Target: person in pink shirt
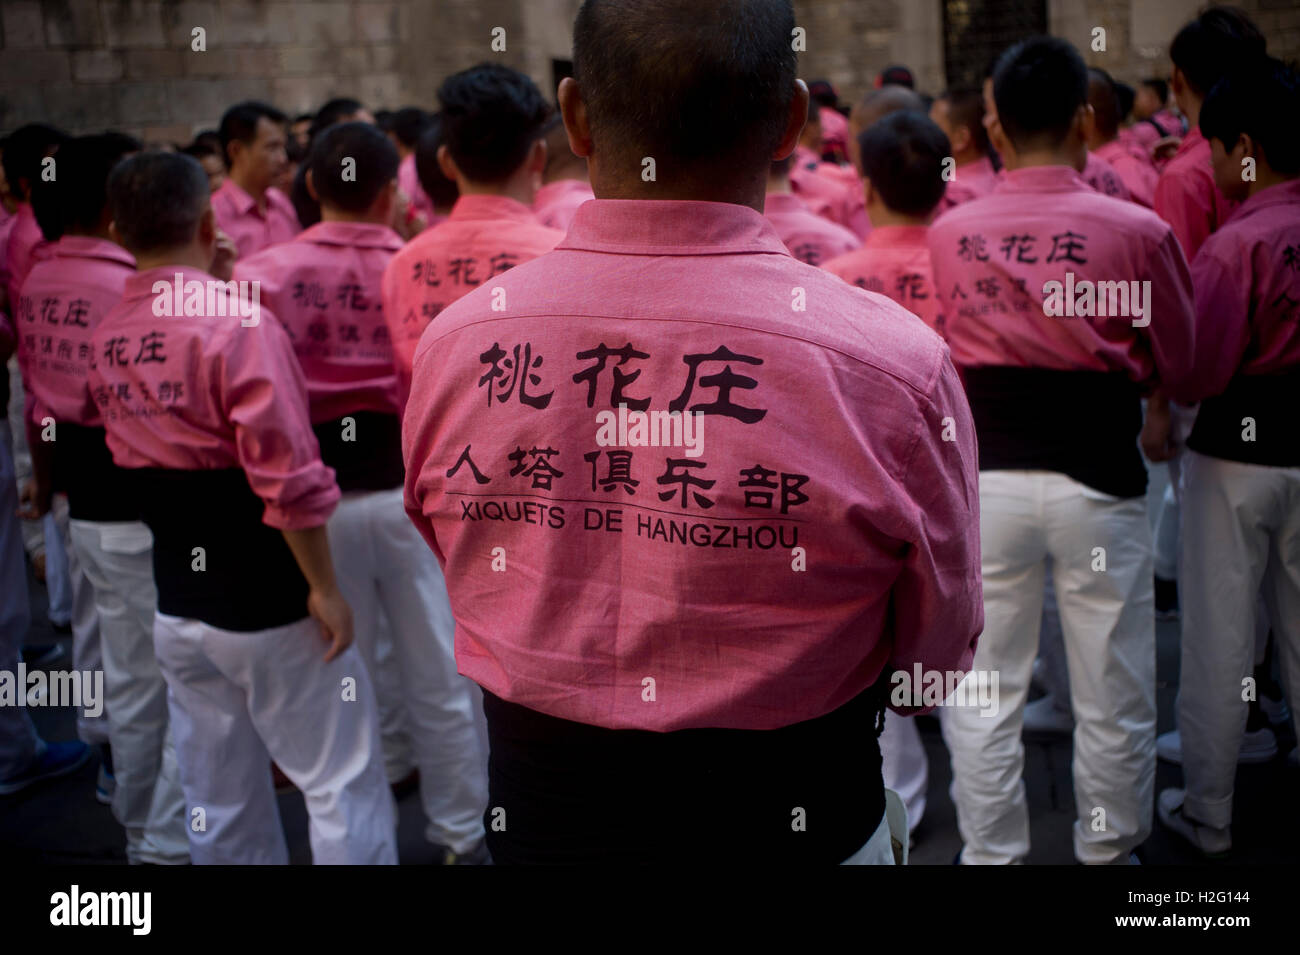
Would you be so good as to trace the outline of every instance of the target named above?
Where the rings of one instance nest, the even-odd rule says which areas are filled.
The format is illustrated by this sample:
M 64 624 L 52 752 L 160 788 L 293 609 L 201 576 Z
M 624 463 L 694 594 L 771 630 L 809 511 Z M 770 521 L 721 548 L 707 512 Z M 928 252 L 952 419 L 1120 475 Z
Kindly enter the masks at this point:
M 1300 700 L 1300 477 L 1300 231 L 1300 140 L 1294 123 L 1278 123 L 1277 116 L 1300 116 L 1300 75 L 1280 62 L 1269 57 L 1224 76 L 1199 107 L 1199 129 L 1210 149 L 1215 184 L 1226 198 L 1241 203 L 1229 221 L 1207 237 L 1190 269 L 1195 290 L 1198 330 L 1212 345 L 1199 351 L 1188 400 L 1201 402 L 1182 465 L 1182 552 L 1179 571 L 1183 623 L 1178 721 L 1185 786 L 1161 791 L 1157 804 L 1161 821 L 1207 856 L 1230 851 L 1235 776 L 1248 709 L 1241 690 L 1256 663 L 1256 601 L 1261 592 L 1282 659 L 1288 699 Z M 1255 175 L 1242 175 L 1248 159 Z
M 98 619 L 109 736 L 113 757 L 112 812 L 126 830 L 127 856 L 130 863 L 183 864 L 190 862 L 184 804 L 168 720 L 165 682 L 155 657 L 152 631 L 155 604 L 150 531 L 141 520 L 133 476 L 114 464 L 106 444 L 104 427 L 87 382 L 95 357 L 91 336 L 107 312 L 116 305 L 136 263 L 128 252 L 110 239 L 106 184 L 114 165 L 141 147 L 133 138 L 113 133 L 76 138 L 59 147 L 59 178 L 33 197 L 58 236 L 44 258 L 33 266 L 21 288 L 18 311 L 27 434 L 34 474 L 23 494 L 27 519 L 39 519 L 49 511 L 53 492 L 68 495 L 70 546 L 91 588 Z
M 387 131 L 390 139 L 398 151 L 400 162 L 397 177 L 398 187 L 407 200 L 406 218 L 412 229 L 411 234 L 415 234 L 427 227 L 434 212 L 432 202 L 421 186 L 416 167 L 416 149 L 421 136 L 428 127 L 431 119 L 430 115 L 418 107 L 410 106 L 398 110 L 392 114 Z
M 457 183 L 460 195 L 447 221 L 422 233 L 403 248 L 386 267 L 382 285 L 383 315 L 388 323 L 403 401 L 410 387 L 413 357 L 422 332 L 443 309 L 477 287 L 496 287 L 500 274 L 553 248 L 565 233 L 539 224 L 531 208 L 545 160 L 543 129 L 549 108 L 536 87 L 526 75 L 501 65 L 485 64 L 449 77 L 438 91 L 443 127 L 438 159 L 445 174 Z
M 1173 64 L 1172 89 L 1179 108 L 1187 118 L 1191 128 L 1161 174 L 1155 190 L 1154 208 L 1173 228 L 1190 263 L 1194 262 L 1202 242 L 1232 214 L 1234 206 L 1217 188 L 1210 167 L 1210 147 L 1199 130 L 1199 115 L 1202 103 L 1215 84 L 1239 65 L 1262 58 L 1266 45 L 1264 37 L 1245 14 L 1233 7 L 1211 7 L 1181 29 L 1169 47 Z
M 1159 176 L 1151 161 L 1138 150 L 1131 149 L 1119 137 L 1119 101 L 1113 81 L 1106 72 L 1092 67 L 1089 71 L 1088 99 L 1092 111 L 1086 142 L 1090 155 L 1109 164 L 1122 181 L 1132 200 L 1147 208 L 1153 207 L 1155 185 Z
M 981 625 L 973 424 L 942 340 L 899 306 L 795 260 L 761 213 L 770 163 L 793 153 L 809 107 L 790 41 L 795 20 L 789 0 L 735 0 L 713 5 L 705 22 L 692 0 L 586 1 L 575 20 L 574 77 L 563 80 L 558 95 L 573 152 L 587 159 L 596 198 L 581 207 L 560 247 L 456 301 L 424 333 L 415 357 L 415 382 L 403 426 L 407 509 L 443 565 L 456 618 L 459 669 L 484 687 L 492 756 L 489 799 L 511 822 L 487 832 L 497 862 L 664 861 L 689 851 L 711 861 L 894 862 L 889 838 L 908 843 L 900 816 L 886 812 L 875 726 L 886 705 L 908 713 L 930 708 L 908 681 L 923 670 L 965 675 Z M 791 806 L 828 824 L 791 827 Z M 642 178 L 642 157 L 658 158 L 658 179 Z
M 325 464 L 334 469 L 343 498 L 329 521 L 330 545 L 342 592 L 353 611 L 357 640 L 374 682 L 379 672 L 377 632 L 381 610 L 390 629 L 420 785 L 430 839 L 461 861 L 485 857 L 482 817 L 486 795 L 471 694 L 478 690 L 456 673 L 452 642 L 453 621 L 440 568 L 404 511 L 398 387 L 387 326 L 379 309 L 382 272 L 402 243 L 388 225 L 395 199 L 398 154 L 382 133 L 369 123 L 336 124 L 318 137 L 307 173 L 307 185 L 321 205 L 322 221 L 285 244 L 271 247 L 236 265 L 234 278 L 259 282 L 261 300 L 287 329 L 305 377 L 309 412 Z M 345 182 L 338 174 L 348 156 L 356 161 L 356 178 Z
M 432 114 L 429 125 L 422 134 L 415 153 L 415 167 L 423 193 L 429 198 L 432 210 L 427 219 L 426 229 L 446 221 L 459 196 L 457 184 L 444 173 L 438 158 L 438 152 L 443 143 L 442 130 L 443 126 L 440 114 Z
M 998 182 L 998 173 L 990 159 L 988 136 L 983 122 L 984 106 L 982 95 L 977 89 L 948 91 L 934 100 L 929 115 L 950 141 L 954 167 L 949 177 L 938 208 L 941 213 L 954 206 L 991 192 Z
M 562 120 L 558 113 L 551 117 L 546 129 L 547 158 L 541 187 L 537 190 L 533 207 L 538 221 L 547 227 L 567 231 L 575 213 L 582 204 L 594 197 L 588 177 L 585 161 L 574 155 L 569 147 Z
M 211 205 L 218 225 L 235 243 L 240 257 L 248 256 L 270 245 L 290 240 L 302 228 L 289 198 L 273 185 L 280 177 L 288 162 L 286 151 L 286 116 L 263 102 L 248 101 L 233 106 L 223 115 L 219 129 L 229 173 L 220 187 L 212 196 Z
M 18 204 L 0 263 L 3 269 L 4 288 L 11 317 L 16 307 L 18 292 L 32 265 L 47 244 L 31 203 L 31 194 L 42 181 L 49 182 L 51 175 L 56 175 L 57 165 L 50 165 L 57 150 L 69 138 L 62 131 L 43 124 L 29 124 L 18 129 L 8 137 L 3 157 L 6 178 Z
M 944 161 L 954 153 L 944 130 L 923 115 L 904 110 L 879 120 L 859 137 L 858 151 L 864 170 L 864 188 L 873 228 L 862 248 L 827 262 L 825 269 L 855 286 L 890 297 L 942 335 L 943 321 L 934 285 L 926 228 L 951 183 L 944 182 Z
M 336 582 L 325 526 L 340 497 L 333 471 L 322 463 L 308 414 L 305 384 L 288 335 L 273 314 L 261 309 L 256 288 L 220 281 L 208 269 L 216 248 L 217 229 L 202 168 L 188 156 L 149 152 L 127 159 L 114 170 L 108 188 L 114 235 L 136 259 L 137 272 L 126 280 L 122 300 L 101 321 L 90 339 L 97 359 L 88 379 L 116 465 L 132 470 L 145 522 L 153 533 L 157 607 L 153 632 L 157 657 L 168 685 L 171 724 L 187 809 L 202 807 L 206 826 L 189 828 L 190 852 L 194 863 L 287 863 L 288 855 L 266 761 L 271 757 L 305 796 L 315 863 L 396 863 L 395 815 L 381 760 L 374 695 L 364 662 L 352 644 L 352 616 Z
M 1077 171 L 1084 164 L 1087 70 L 1077 51 L 1064 40 L 1044 37 L 1020 42 L 1002 55 L 994 73 L 995 135 L 1008 172 L 993 194 L 953 208 L 930 226 L 929 242 L 948 338 L 970 399 L 979 441 L 981 536 L 986 624 L 975 666 L 999 671 L 1003 719 L 988 720 L 961 707 L 943 711 L 942 726 L 951 756 L 964 864 L 1023 862 L 1031 847 L 1022 771 L 1021 718 L 1039 638 L 1045 567 L 1051 561 L 1067 652 L 1074 715 L 1075 855 L 1083 863 L 1126 862 L 1151 829 L 1155 776 L 1155 646 L 1151 536 L 1145 507 L 1146 471 L 1138 447 L 1142 391 L 1161 386 L 1175 398 L 1186 393 L 1195 360 L 1191 285 L 1184 259 L 1170 228 L 1151 212 L 1090 190 Z M 1106 828 L 1093 827 L 1093 806 L 1106 809 Z
M 821 265 L 860 246 L 860 241 L 854 233 L 815 214 L 791 189 L 789 172 L 793 156 L 771 163 L 765 200 L 764 214 L 791 253 L 801 261 L 814 266 Z

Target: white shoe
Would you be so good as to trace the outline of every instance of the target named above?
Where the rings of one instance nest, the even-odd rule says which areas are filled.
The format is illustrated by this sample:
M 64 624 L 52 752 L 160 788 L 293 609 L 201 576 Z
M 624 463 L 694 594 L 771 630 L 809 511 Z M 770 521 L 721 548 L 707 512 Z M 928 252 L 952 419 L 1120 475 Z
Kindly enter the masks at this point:
M 1253 764 L 1269 762 L 1277 755 L 1278 749 L 1276 737 L 1271 729 L 1265 727 L 1258 730 L 1244 733 L 1238 757 L 1238 764 Z M 1157 758 L 1177 765 L 1182 765 L 1181 737 L 1178 729 L 1157 736 Z
M 1047 695 L 1025 705 L 1023 725 L 1026 732 L 1065 735 L 1072 734 L 1074 729 L 1074 718 L 1068 710 L 1063 710 L 1057 705 L 1054 697 Z
M 1185 790 L 1172 788 L 1161 791 L 1157 801 L 1158 816 L 1164 825 L 1184 838 L 1206 856 L 1221 856 L 1230 852 L 1232 846 L 1230 828 L 1220 829 L 1204 825 L 1186 816 L 1183 810 Z

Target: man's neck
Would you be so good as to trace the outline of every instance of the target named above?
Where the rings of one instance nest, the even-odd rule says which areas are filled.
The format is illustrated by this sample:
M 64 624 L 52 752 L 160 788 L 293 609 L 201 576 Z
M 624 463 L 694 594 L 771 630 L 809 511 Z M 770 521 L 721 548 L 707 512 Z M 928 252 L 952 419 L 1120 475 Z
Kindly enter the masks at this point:
M 1004 166 L 1009 170 L 1046 166 L 1067 166 L 1081 172 L 1081 163 L 1073 151 L 1066 149 L 1038 149 L 1003 156 Z M 1086 164 L 1086 150 L 1081 157 Z
M 596 198 L 659 201 L 691 201 L 729 203 L 749 207 L 759 213 L 763 212 L 768 177 L 766 168 L 757 169 L 748 177 L 714 175 L 661 177 L 658 181 L 643 181 L 638 172 L 632 177 L 623 176 L 621 169 L 618 176 L 605 176 L 599 164 L 593 161 L 591 184 Z
M 1199 123 L 1199 116 L 1203 103 L 1203 98 L 1195 98 L 1189 95 L 1186 103 L 1179 102 L 1179 109 L 1183 114 L 1188 124 L 1189 131 L 1198 127 Z
M 1300 176 L 1288 176 L 1277 173 L 1270 168 L 1257 165 L 1255 180 L 1247 184 L 1247 196 L 1251 198 L 1263 190 L 1290 182 L 1296 181 Z
M 770 176 L 767 182 L 766 192 L 768 195 L 777 194 L 792 194 L 792 189 L 789 176 L 777 178 Z
M 193 245 L 150 253 L 136 255 L 136 266 L 138 273 L 165 266 L 187 266 L 194 269 L 207 272 L 211 265 L 211 257 L 205 254 L 203 250 L 197 246 Z
M 381 215 L 368 210 L 357 214 L 339 208 L 322 205 L 321 210 L 321 222 L 337 222 L 379 225 L 388 225 L 391 217 L 387 214 Z
M 874 229 L 892 226 L 918 226 L 925 227 L 928 223 L 928 217 L 918 217 L 897 212 L 889 209 L 877 200 L 868 209 L 868 216 Z
M 259 209 L 264 209 L 266 205 L 266 192 L 267 186 L 259 183 L 252 183 L 249 179 L 248 173 L 243 170 L 231 169 L 227 175 L 236 185 L 253 198 Z
M 986 154 L 974 149 L 969 149 L 957 154 L 953 157 L 958 168 L 974 163 L 986 158 Z
M 526 206 L 531 206 L 535 197 L 535 193 L 530 182 L 517 179 L 508 180 L 504 183 L 494 184 L 477 183 L 462 179 L 458 184 L 461 195 L 497 196 L 512 199 Z

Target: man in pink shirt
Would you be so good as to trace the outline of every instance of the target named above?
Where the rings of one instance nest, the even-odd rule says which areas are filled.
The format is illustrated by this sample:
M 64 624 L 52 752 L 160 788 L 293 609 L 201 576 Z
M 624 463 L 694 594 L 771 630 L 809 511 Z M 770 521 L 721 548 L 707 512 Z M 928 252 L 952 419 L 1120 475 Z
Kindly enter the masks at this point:
M 1110 165 L 1126 187 L 1132 200 L 1148 208 L 1153 206 L 1155 186 L 1159 176 L 1151 161 L 1140 152 L 1129 148 L 1119 137 L 1119 102 L 1112 78 L 1104 71 L 1092 67 L 1089 71 L 1089 106 L 1093 109 L 1086 142 L 1090 154 Z
M 763 212 L 793 256 L 810 265 L 819 266 L 858 247 L 861 243 L 854 233 L 817 215 L 798 197 L 791 192 L 790 175 L 791 157 L 771 163 Z
M 503 66 L 485 64 L 449 77 L 439 89 L 444 141 L 437 154 L 444 173 L 456 181 L 460 194 L 448 220 L 416 237 L 393 258 L 384 273 L 382 288 L 383 313 L 390 330 L 403 402 L 410 387 L 413 357 L 422 332 L 443 309 L 477 287 L 496 287 L 500 274 L 553 248 L 565 233 L 539 224 L 532 210 L 536 184 L 545 165 L 544 124 L 549 110 L 533 82 L 523 74 Z
M 126 830 L 129 863 L 182 864 L 190 862 L 184 803 L 168 721 L 165 682 L 154 654 L 153 623 L 156 600 L 149 529 L 141 520 L 133 476 L 113 463 L 87 379 L 95 358 L 91 338 L 102 318 L 118 301 L 136 263 L 128 252 L 110 239 L 106 184 L 111 170 L 125 156 L 140 150 L 138 141 L 112 133 L 73 139 L 60 147 L 58 180 L 35 195 L 44 216 L 61 235 L 29 273 L 19 296 L 20 361 L 26 398 L 26 428 L 35 474 L 24 494 L 28 519 L 38 519 L 49 511 L 52 492 L 68 495 L 70 543 L 79 569 L 88 578 L 99 620 L 105 701 L 115 784 L 111 799 L 114 815 Z
M 434 212 L 432 202 L 421 186 L 416 167 L 416 151 L 420 137 L 430 124 L 431 116 L 420 108 L 412 106 L 403 108 L 393 112 L 388 129 L 388 135 L 398 152 L 400 161 L 397 179 L 398 187 L 407 201 L 406 216 L 413 236 L 427 227 Z
M 956 205 L 991 192 L 998 182 L 998 173 L 990 159 L 988 136 L 983 120 L 984 106 L 982 95 L 977 89 L 950 91 L 936 98 L 930 109 L 930 117 L 946 135 L 951 145 L 954 168 L 950 174 L 938 208 L 940 213 Z
M 1210 165 L 1210 147 L 1199 130 L 1199 115 L 1202 103 L 1215 84 L 1238 66 L 1263 57 L 1266 45 L 1264 37 L 1244 13 L 1234 8 L 1211 7 L 1181 29 L 1169 47 L 1173 68 L 1172 85 L 1175 99 L 1191 128 L 1158 179 L 1154 197 L 1154 210 L 1173 227 L 1189 262 L 1193 262 L 1203 241 L 1231 215 L 1234 205 L 1217 189 Z
M 289 198 L 273 186 L 287 166 L 285 115 L 263 103 L 248 101 L 232 107 L 223 115 L 219 129 L 229 171 L 225 180 L 210 201 L 219 227 L 234 241 L 240 257 L 248 256 L 270 245 L 290 240 L 301 228 Z
M 548 227 L 566 232 L 579 206 L 594 197 L 587 173 L 586 162 L 573 154 L 569 146 L 562 120 L 558 113 L 551 117 L 546 130 L 547 157 L 542 186 L 537 190 L 534 202 L 534 211 L 539 222 Z
M 1176 397 L 1185 391 L 1193 364 L 1193 305 L 1186 263 L 1168 225 L 1140 206 L 1095 194 L 1076 171 L 1084 163 L 1087 75 L 1080 55 L 1065 41 L 1046 37 L 1027 40 L 1004 53 L 995 70 L 996 130 L 1008 175 L 992 194 L 952 209 L 930 226 L 929 242 L 953 360 L 961 367 L 978 432 L 983 583 L 987 620 L 975 666 L 1001 672 L 1001 718 L 992 721 L 960 708 L 944 711 L 942 725 L 952 760 L 964 864 L 1024 862 L 1030 847 L 1022 768 L 1021 720 L 1038 643 L 1046 566 L 1051 561 L 1067 650 L 1074 715 L 1075 855 L 1083 863 L 1125 862 L 1151 830 L 1155 774 L 1155 645 L 1151 543 L 1145 504 L 1146 472 L 1138 447 L 1142 391 L 1161 384 Z M 1106 810 L 1106 827 L 1092 825 L 1095 806 Z
M 907 686 L 921 670 L 965 674 L 981 624 L 973 427 L 943 341 L 902 309 L 793 259 L 761 212 L 769 163 L 793 153 L 809 104 L 789 42 L 795 19 L 788 0 L 725 0 L 702 22 L 694 0 L 644 0 L 634 5 L 587 0 L 575 23 L 575 76 L 562 82 L 559 97 L 572 149 L 588 161 L 596 199 L 582 206 L 559 248 L 461 299 L 429 326 L 420 343 L 403 435 L 408 510 L 444 566 L 455 617 L 459 669 L 483 686 L 491 742 L 490 799 L 511 821 L 487 834 L 497 862 L 665 861 L 683 851 L 715 861 L 893 862 L 889 834 L 906 846 L 906 832 L 887 823 L 874 725 L 886 704 L 910 713 L 930 706 Z M 642 157 L 658 158 L 658 180 L 642 179 Z M 689 44 L 676 25 L 692 24 Z
M 879 120 L 859 137 L 858 151 L 864 170 L 864 188 L 873 228 L 862 248 L 830 261 L 824 268 L 854 285 L 889 297 L 923 320 L 933 330 L 943 335 L 943 321 L 935 291 L 926 228 L 950 183 L 944 183 L 944 161 L 952 155 L 952 148 L 941 128 L 923 115 L 904 110 Z
M 438 159 L 438 152 L 443 143 L 442 132 L 443 126 L 440 114 L 433 114 L 428 126 L 421 136 L 415 152 L 415 168 L 422 191 L 432 206 L 425 228 L 430 228 L 446 221 L 459 196 L 457 184 L 444 173 Z
M 68 137 L 57 129 L 41 124 L 29 124 L 18 129 L 8 137 L 3 158 L 6 176 L 18 204 L 3 253 L 0 257 L 9 314 L 14 315 L 19 290 L 31 267 L 46 243 L 31 203 L 32 192 L 43 181 L 48 182 L 57 175 L 57 166 L 52 164 L 54 155 Z
M 1220 80 L 1198 110 L 1199 130 L 1208 144 L 1216 185 L 1225 197 L 1242 203 L 1229 221 L 1207 238 L 1191 268 L 1195 290 L 1198 330 L 1211 344 L 1199 352 L 1187 400 L 1201 403 L 1183 461 L 1181 587 L 1183 624 L 1178 720 L 1185 788 L 1162 791 L 1157 804 L 1161 820 L 1206 855 L 1221 855 L 1231 850 L 1234 780 L 1249 708 L 1241 689 L 1255 666 L 1256 602 L 1261 591 L 1284 664 L 1282 670 L 1295 720 L 1300 696 L 1300 469 L 1300 233 L 1300 141 L 1293 123 L 1278 123 L 1278 116 L 1300 116 L 1300 75 L 1268 57 Z M 1242 171 L 1249 158 L 1255 174 L 1246 180 Z
M 452 641 L 454 625 L 441 570 L 404 511 L 398 387 L 389 336 L 379 303 L 382 272 L 402 243 L 388 225 L 395 199 L 398 155 L 382 132 L 368 123 L 345 123 L 330 128 L 316 139 L 307 173 L 307 185 L 321 206 L 322 220 L 289 242 L 266 250 L 237 264 L 234 278 L 259 282 L 261 302 L 279 318 L 291 337 L 306 383 L 309 412 L 325 464 L 334 469 L 343 496 L 329 523 L 330 545 L 342 592 L 353 611 L 357 642 L 374 682 L 379 671 L 377 632 L 381 610 L 388 623 L 401 682 L 400 703 L 406 713 L 430 839 L 461 860 L 485 857 L 482 816 L 487 798 L 474 716 L 473 686 L 456 673 Z M 338 173 L 349 156 L 356 161 L 356 178 L 345 182 Z
M 396 863 L 395 816 L 381 760 L 374 695 L 364 662 L 352 644 L 351 614 L 336 582 L 324 524 L 340 498 L 333 471 L 322 463 L 308 416 L 303 377 L 288 337 L 275 316 L 261 309 L 257 291 L 217 280 L 207 269 L 215 252 L 217 232 L 202 167 L 188 156 L 148 152 L 121 162 L 108 182 L 114 235 L 136 259 L 138 272 L 127 279 L 122 299 L 91 336 L 96 361 L 89 378 L 115 464 L 133 471 L 144 521 L 153 533 L 157 608 L 154 630 L 156 654 L 167 682 L 170 716 L 187 810 L 202 809 L 206 826 L 189 828 L 194 863 L 287 863 L 288 855 L 267 765 L 268 755 L 305 795 L 315 863 Z

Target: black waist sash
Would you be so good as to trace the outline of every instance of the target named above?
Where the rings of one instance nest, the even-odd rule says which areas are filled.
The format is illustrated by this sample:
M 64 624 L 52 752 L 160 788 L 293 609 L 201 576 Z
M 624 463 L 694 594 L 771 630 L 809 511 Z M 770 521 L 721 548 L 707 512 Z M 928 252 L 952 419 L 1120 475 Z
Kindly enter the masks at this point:
M 81 520 L 103 522 L 140 521 L 140 510 L 137 498 L 138 488 L 131 471 L 116 466 L 106 445 L 104 427 L 90 427 L 64 422 L 56 422 L 54 435 L 52 483 L 55 491 L 67 494 L 70 518 Z
M 1202 401 L 1187 446 L 1198 453 L 1237 462 L 1276 467 L 1300 467 L 1300 370 L 1272 376 L 1237 376 L 1222 394 Z
M 340 491 L 377 491 L 400 487 L 404 481 L 404 470 L 401 450 L 401 424 L 399 416 L 371 411 L 360 411 L 312 426 L 320 447 L 322 461 L 335 470 Z M 354 419 L 345 427 L 344 418 Z

